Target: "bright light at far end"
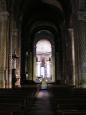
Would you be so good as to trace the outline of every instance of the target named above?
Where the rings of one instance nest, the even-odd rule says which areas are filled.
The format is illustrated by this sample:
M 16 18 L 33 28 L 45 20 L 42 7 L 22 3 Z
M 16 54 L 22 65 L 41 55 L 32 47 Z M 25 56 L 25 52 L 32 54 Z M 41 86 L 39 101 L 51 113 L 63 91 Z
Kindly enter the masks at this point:
M 36 74 L 37 77 L 40 77 L 40 62 L 37 62 Z
M 45 67 L 41 67 L 41 76 L 44 78 L 45 73 L 44 68 Z

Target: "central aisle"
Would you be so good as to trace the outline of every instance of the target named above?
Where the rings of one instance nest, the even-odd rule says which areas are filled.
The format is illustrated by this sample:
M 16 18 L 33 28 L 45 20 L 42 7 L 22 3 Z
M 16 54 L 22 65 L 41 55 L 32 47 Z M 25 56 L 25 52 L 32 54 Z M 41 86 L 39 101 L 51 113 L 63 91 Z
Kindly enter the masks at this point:
M 32 105 L 31 110 L 29 114 L 30 115 L 53 115 L 53 111 L 51 106 L 50 101 L 51 94 L 46 90 L 40 90 L 38 93 L 37 91 L 35 103 Z

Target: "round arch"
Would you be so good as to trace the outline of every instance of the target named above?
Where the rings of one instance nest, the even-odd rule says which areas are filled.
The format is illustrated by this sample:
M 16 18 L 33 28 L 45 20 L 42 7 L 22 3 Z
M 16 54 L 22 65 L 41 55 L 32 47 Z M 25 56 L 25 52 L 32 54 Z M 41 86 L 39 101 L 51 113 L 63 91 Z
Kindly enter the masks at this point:
M 33 75 L 33 79 L 36 83 L 38 81 L 39 83 L 41 79 L 42 81 L 42 77 L 46 79 L 48 83 L 49 82 L 54 82 L 55 80 L 55 48 L 54 41 L 54 37 L 53 33 L 48 30 L 40 30 L 36 32 L 34 38 L 34 42 L 33 57 L 33 72 L 34 70 Z M 50 72 L 51 70 L 51 74 Z

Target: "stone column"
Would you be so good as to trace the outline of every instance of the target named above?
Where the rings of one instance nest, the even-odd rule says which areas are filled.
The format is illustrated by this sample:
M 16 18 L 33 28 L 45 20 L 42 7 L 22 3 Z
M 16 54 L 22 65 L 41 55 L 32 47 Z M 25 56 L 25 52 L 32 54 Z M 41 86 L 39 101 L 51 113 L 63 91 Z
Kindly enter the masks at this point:
M 66 39 L 65 37 L 66 42 L 65 40 L 66 45 L 65 48 L 66 46 L 65 51 L 66 49 L 65 56 L 66 70 L 66 78 L 65 79 L 67 84 L 72 85 L 73 83 L 72 79 L 73 75 L 73 70 L 72 57 L 72 39 L 71 35 L 70 28 L 65 28 L 65 35 Z
M 9 88 L 12 88 L 12 74 L 13 64 L 13 60 L 12 56 L 15 48 L 15 44 L 16 46 L 14 39 L 15 34 L 16 34 L 14 30 L 15 30 L 14 19 L 15 18 L 11 15 L 10 14 L 10 19 L 9 28 L 10 32 L 8 33 L 10 33 L 9 40 Z
M 74 61 L 75 65 L 74 69 L 76 70 L 73 70 L 73 79 L 74 77 L 75 76 L 75 80 L 73 82 L 75 81 L 75 86 L 78 87 L 79 85 L 79 44 L 78 37 L 79 39 L 78 32 L 78 28 L 79 30 L 78 24 L 79 26 L 78 20 L 78 16 L 79 4 L 80 0 L 70 0 L 71 2 L 72 8 L 71 21 L 70 19 L 71 25 L 71 29 L 73 29 L 71 33 L 73 35 L 74 41 L 74 47 L 75 55 L 74 53 L 75 57 L 75 61 L 74 59 L 75 63 Z M 82 1 L 83 0 L 81 0 L 81 1 Z M 74 67 L 74 64 L 73 65 Z M 75 71 L 75 72 L 74 73 L 74 71 Z M 75 74 L 75 75 L 74 75 L 74 74 Z
M 72 71 L 72 85 L 74 85 L 75 87 L 76 83 L 76 73 L 75 60 L 75 45 L 74 32 L 73 28 L 69 28 L 68 30 L 71 38 L 71 48 L 72 52 L 71 50 L 72 56 L 71 54 L 72 58 L 71 56 L 72 60 L 72 65 L 71 63 Z
M 9 81 L 8 85 L 9 83 L 9 88 L 12 88 L 12 39 L 13 33 L 12 32 L 13 24 L 13 20 L 10 14 L 10 18 L 9 22 L 10 20 L 9 27 L 9 36 L 10 34 L 9 39 L 9 71 L 8 76 L 9 74 L 9 80 L 7 81 Z
M 34 49 L 34 53 L 33 55 L 33 50 L 31 51 L 30 52 L 30 59 L 29 57 L 30 61 L 30 70 L 29 68 L 30 71 L 29 73 L 30 75 L 29 79 L 30 78 L 29 80 L 35 80 L 36 76 L 36 54 L 35 56 L 36 52 L 36 49 L 35 51 Z M 34 48 L 35 49 L 35 45 Z M 33 58 L 33 56 L 34 56 L 34 57 Z
M 51 54 L 52 52 L 51 61 L 51 72 L 52 78 L 52 82 L 55 82 L 56 79 L 55 78 L 56 75 L 55 70 L 55 44 L 52 40 L 52 50 Z
M 79 50 L 79 77 L 80 83 L 80 87 L 86 88 L 86 22 L 80 21 L 79 20 L 79 24 L 78 31 L 79 31 L 78 36 Z
M 18 58 L 17 61 L 17 69 L 16 73 L 19 79 L 19 86 L 21 86 L 20 82 L 21 78 L 20 73 L 21 75 L 21 34 L 20 27 L 18 31 L 18 34 L 17 43 L 18 41 L 17 46 L 17 54 Z
M 55 54 L 56 58 L 56 60 L 55 64 L 56 62 L 55 67 L 55 72 L 56 70 L 55 75 L 56 76 L 55 80 L 58 84 L 58 81 L 61 81 L 61 76 L 60 65 L 59 52 L 58 51 L 54 52 L 57 54 Z
M 9 33 L 8 24 L 8 20 L 9 22 L 8 17 L 9 16 L 8 12 L 7 12 L 3 11 L 5 12 L 0 12 L 0 87 L 5 87 L 5 82 L 9 81 L 8 80 L 8 76 L 7 75 L 8 71 L 7 67 L 8 69 L 8 54 L 7 56 L 8 52 L 8 31 Z
M 60 50 L 61 48 L 60 53 L 61 51 L 60 56 L 61 54 L 60 58 L 62 58 L 60 62 L 63 64 L 61 66 L 60 69 L 61 67 L 60 71 L 62 71 L 61 76 L 62 85 L 63 84 L 67 84 L 68 83 L 67 74 L 67 61 L 68 57 L 67 59 L 67 53 L 68 51 L 66 45 L 67 47 L 68 41 L 68 32 L 65 26 L 62 26 L 61 29 L 61 39 L 60 43 L 61 41 L 60 45 L 61 44 L 60 48 L 61 46 Z
M 70 82 L 68 83 L 75 86 L 77 85 L 77 78 L 78 80 L 77 76 L 76 72 L 77 73 L 76 65 L 77 67 L 76 62 L 77 56 L 76 52 L 77 54 L 76 49 L 76 47 L 78 47 L 76 43 L 74 32 L 74 30 L 72 26 L 71 28 L 69 28 L 67 29 L 68 37 L 66 43 L 66 58 L 67 58 L 66 62 L 67 60 L 66 64 L 67 66 L 66 67 L 67 71 L 66 69 L 67 73 L 66 71 L 67 77 L 66 79 Z
M 75 87 L 76 83 L 76 78 L 77 80 L 76 75 L 76 67 L 75 58 L 76 60 L 75 53 L 75 45 L 74 32 L 73 28 L 69 28 L 65 31 L 67 31 L 67 35 L 66 44 L 66 70 L 67 68 L 66 72 L 67 76 L 66 79 L 69 83 L 67 84 L 72 85 L 74 85 Z
M 25 70 L 26 80 L 28 80 L 28 76 L 29 78 L 28 73 L 28 51 L 26 51 L 25 58 Z
M 11 29 L 11 44 L 9 45 L 13 45 L 11 47 L 11 52 L 10 52 L 12 56 L 15 51 L 16 58 L 15 56 L 16 59 L 14 60 L 16 60 L 15 65 L 16 65 L 15 70 L 15 76 L 16 78 L 14 79 L 19 80 L 18 83 L 16 80 L 15 85 L 20 86 L 20 82 L 19 84 L 20 79 L 20 68 L 21 64 L 20 66 L 21 61 L 20 63 L 21 59 L 21 35 L 20 37 L 21 33 L 19 29 L 19 27 L 18 29 L 15 21 L 13 17 L 12 19 L 11 22 L 12 20 Z M 12 65 L 11 70 L 13 69 L 13 63 L 11 65 Z M 13 60 L 12 58 L 12 63 L 13 61 Z M 12 75 L 12 77 L 13 77 L 13 76 Z
M 29 52 L 28 55 L 29 53 L 28 58 L 28 80 L 35 80 L 36 74 L 35 75 L 36 71 L 36 57 L 34 53 L 34 60 L 32 56 L 33 55 L 31 50 L 30 52 L 29 50 Z

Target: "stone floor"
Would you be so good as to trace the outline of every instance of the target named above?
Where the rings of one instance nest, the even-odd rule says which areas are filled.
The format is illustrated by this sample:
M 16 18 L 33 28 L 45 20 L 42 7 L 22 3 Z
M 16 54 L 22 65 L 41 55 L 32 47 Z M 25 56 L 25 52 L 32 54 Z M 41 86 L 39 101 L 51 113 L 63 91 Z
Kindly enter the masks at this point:
M 31 109 L 29 115 L 54 115 L 51 105 L 50 100 L 51 94 L 46 90 L 40 90 L 40 91 L 36 93 L 36 98 L 35 102 L 31 107 Z

